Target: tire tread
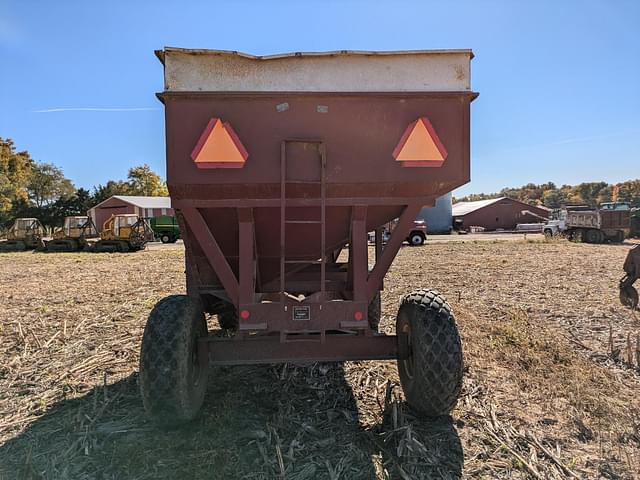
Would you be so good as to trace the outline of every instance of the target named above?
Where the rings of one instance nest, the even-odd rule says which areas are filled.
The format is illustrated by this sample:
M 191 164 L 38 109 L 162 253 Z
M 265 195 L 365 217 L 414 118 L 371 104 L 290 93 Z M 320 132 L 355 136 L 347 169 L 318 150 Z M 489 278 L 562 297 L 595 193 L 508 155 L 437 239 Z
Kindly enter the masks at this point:
M 399 315 L 404 310 L 408 310 L 412 339 L 414 362 L 414 372 L 413 379 L 409 379 L 403 367 L 403 362 L 399 362 L 399 369 L 407 401 L 412 408 L 423 415 L 431 417 L 446 415 L 454 408 L 462 388 L 463 370 L 462 344 L 450 306 L 444 297 L 434 290 L 420 289 L 404 297 L 401 304 Z

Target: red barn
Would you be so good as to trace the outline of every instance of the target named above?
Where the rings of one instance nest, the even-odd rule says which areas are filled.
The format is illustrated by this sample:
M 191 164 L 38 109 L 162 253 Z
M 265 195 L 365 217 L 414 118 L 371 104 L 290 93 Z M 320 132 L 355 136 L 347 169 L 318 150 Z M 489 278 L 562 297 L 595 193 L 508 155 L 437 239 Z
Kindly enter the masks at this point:
M 473 226 L 483 227 L 487 231 L 500 229 L 513 230 L 520 223 L 534 223 L 543 222 L 549 215 L 549 210 L 545 207 L 533 206 L 517 200 L 505 197 L 471 202 L 460 202 L 453 205 L 452 214 L 454 222 L 458 227 L 467 230 Z
M 94 220 L 98 231 L 102 231 L 102 227 L 105 221 L 115 214 L 135 214 L 145 218 L 149 218 L 161 215 L 174 215 L 174 211 L 171 207 L 170 197 L 125 196 L 119 195 L 115 195 L 100 203 L 89 210 L 87 214 Z

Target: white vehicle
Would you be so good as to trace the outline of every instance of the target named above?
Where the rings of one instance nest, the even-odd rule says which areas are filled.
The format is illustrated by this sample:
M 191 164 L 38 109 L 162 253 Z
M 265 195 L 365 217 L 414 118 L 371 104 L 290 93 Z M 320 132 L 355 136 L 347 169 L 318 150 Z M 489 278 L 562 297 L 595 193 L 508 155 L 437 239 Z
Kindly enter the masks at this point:
M 543 227 L 542 231 L 546 237 L 550 237 L 562 235 L 567 230 L 567 226 L 566 221 L 567 213 L 564 209 L 554 214 L 554 218 L 546 222 Z
M 521 212 L 523 215 L 528 214 L 539 218 L 545 222 L 542 226 L 541 232 L 548 238 L 555 236 L 562 235 L 567 229 L 566 223 L 567 213 L 564 209 L 562 210 L 557 210 L 553 211 L 551 220 L 528 210 L 524 210 Z

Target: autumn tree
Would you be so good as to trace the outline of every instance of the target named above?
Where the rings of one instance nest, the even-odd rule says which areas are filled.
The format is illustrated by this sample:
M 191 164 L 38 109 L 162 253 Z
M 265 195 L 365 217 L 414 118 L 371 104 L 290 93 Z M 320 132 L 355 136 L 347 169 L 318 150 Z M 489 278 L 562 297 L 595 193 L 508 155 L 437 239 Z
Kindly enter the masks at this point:
M 624 201 L 629 202 L 636 206 L 640 207 L 640 179 L 636 179 L 621 183 L 615 184 L 614 189 L 616 198 L 613 200 L 620 201 Z
M 149 165 L 145 164 L 141 166 L 129 169 L 128 176 L 128 182 L 130 190 L 130 195 L 153 196 L 168 196 L 168 191 L 165 182 L 156 173 L 152 171 Z
M 29 199 L 34 203 L 37 208 L 41 208 L 53 202 L 62 197 L 71 197 L 75 192 L 75 188 L 72 182 L 64 176 L 63 171 L 59 168 L 52 164 L 44 163 L 36 163 L 33 167 L 27 186 L 27 190 L 29 195 Z
M 455 201 L 473 201 L 494 198 L 503 196 L 534 205 L 543 205 L 550 208 L 559 208 L 569 205 L 587 205 L 594 207 L 604 202 L 617 201 L 624 201 L 629 202 L 635 207 L 640 207 L 640 180 L 631 180 L 614 185 L 610 185 L 605 182 L 586 182 L 575 185 L 563 185 L 559 188 L 552 182 L 538 185 L 530 183 L 518 188 L 505 188 L 496 193 L 487 193 L 471 194 L 461 198 L 456 198 Z
M 94 187 L 92 197 L 94 206 L 95 205 L 115 195 L 132 195 L 129 183 L 125 181 L 118 181 L 110 180 L 104 185 L 98 185 Z
M 28 197 L 27 186 L 34 164 L 28 152 L 24 151 L 20 152 L 16 152 L 14 144 L 11 139 L 4 139 L 0 137 L 0 223 L 5 223 L 8 219 L 14 203 L 18 201 L 27 201 Z
M 86 215 L 88 210 L 94 205 L 91 193 L 87 189 L 79 188 L 73 195 L 60 197 L 45 208 L 41 209 L 39 218 L 45 225 L 52 226 L 62 226 L 64 223 L 64 218 L 68 216 L 81 215 Z

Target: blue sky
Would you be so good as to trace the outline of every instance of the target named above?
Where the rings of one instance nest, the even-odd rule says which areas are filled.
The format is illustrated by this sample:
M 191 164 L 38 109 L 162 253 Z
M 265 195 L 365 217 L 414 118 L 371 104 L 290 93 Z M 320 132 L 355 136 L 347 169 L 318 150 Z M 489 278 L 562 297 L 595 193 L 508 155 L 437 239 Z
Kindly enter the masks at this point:
M 37 160 L 55 163 L 79 186 L 89 187 L 112 178 L 125 178 L 129 166 L 147 163 L 164 175 L 164 136 L 162 107 L 153 94 L 162 89 L 162 68 L 152 50 L 168 46 L 239 50 L 257 54 L 344 49 L 381 50 L 445 48 L 472 48 L 476 56 L 472 65 L 472 87 L 481 94 L 472 107 L 472 182 L 455 194 L 498 190 L 504 186 L 553 181 L 559 184 L 601 180 L 613 182 L 640 177 L 640 1 L 431 1 L 415 2 L 261 1 L 209 2 L 113 1 L 105 2 L 0 0 L 0 136 L 14 139 L 18 149 L 28 149 Z M 140 109 L 128 111 L 39 111 L 51 109 L 88 107 L 106 109 Z

